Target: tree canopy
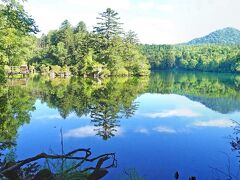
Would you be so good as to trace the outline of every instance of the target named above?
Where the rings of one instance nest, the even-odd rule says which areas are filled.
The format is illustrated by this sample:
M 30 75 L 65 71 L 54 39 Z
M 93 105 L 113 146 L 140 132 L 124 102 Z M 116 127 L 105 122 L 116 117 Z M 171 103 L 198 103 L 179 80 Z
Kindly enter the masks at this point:
M 37 33 L 39 31 L 35 23 L 34 19 L 31 18 L 24 9 L 22 3 L 12 0 L 4 0 L 2 4 L 0 4 L 0 65 L 19 65 L 28 61 L 32 56 L 34 50 L 36 46 L 36 42 L 37 38 L 31 34 Z
M 212 33 L 205 37 L 210 44 L 200 43 L 202 45 L 192 45 L 197 43 L 190 43 L 191 45 L 149 45 L 139 44 L 137 34 L 133 31 L 124 32 L 118 12 L 108 8 L 97 17 L 97 22 L 92 31 L 89 31 L 85 22 L 81 21 L 74 27 L 68 20 L 63 21 L 58 29 L 50 31 L 39 38 L 33 35 L 39 31 L 33 18 L 24 10 L 23 1 L 11 0 L 1 0 L 0 9 L 0 72 L 3 72 L 4 66 L 16 66 L 26 64 L 36 66 L 36 69 L 45 74 L 50 72 L 55 74 L 68 73 L 75 75 L 99 77 L 114 76 L 133 76 L 148 75 L 150 67 L 155 70 L 170 69 L 177 69 L 218 72 L 227 72 L 240 73 L 240 45 L 234 45 L 231 40 L 238 40 L 239 31 L 232 28 L 226 28 Z M 219 41 L 217 44 L 211 44 L 213 38 L 213 43 Z M 224 43 L 225 40 L 231 43 Z
M 240 43 L 240 31 L 237 29 L 229 27 L 225 28 L 222 29 L 218 30 L 217 30 L 203 37 L 197 38 L 196 38 L 192 40 L 187 43 L 189 45 L 209 44 L 221 44 L 230 45 L 230 44 L 234 45 L 239 45 Z
M 196 46 L 190 45 L 140 45 L 140 48 L 147 57 L 151 65 L 151 69 L 179 69 L 200 71 L 223 72 L 228 72 L 239 73 L 240 55 L 240 46 L 236 45 L 210 45 L 207 44 L 203 45 L 194 45 Z
M 52 71 L 52 66 L 57 65 L 62 67 L 65 66 L 69 66 L 72 73 L 76 75 L 91 76 L 120 76 L 143 75 L 149 74 L 149 64 L 145 56 L 140 51 L 137 45 L 137 41 L 136 34 L 132 31 L 128 33 L 124 36 L 119 20 L 118 13 L 109 8 L 96 19 L 99 20 L 93 31 L 87 31 L 86 24 L 82 21 L 79 22 L 76 27 L 72 26 L 68 20 L 65 20 L 61 25 L 59 29 L 54 31 L 50 31 L 47 35 L 42 36 L 39 41 L 39 50 L 36 56 L 30 60 L 30 64 L 35 64 L 38 68 L 43 64 L 48 65 Z

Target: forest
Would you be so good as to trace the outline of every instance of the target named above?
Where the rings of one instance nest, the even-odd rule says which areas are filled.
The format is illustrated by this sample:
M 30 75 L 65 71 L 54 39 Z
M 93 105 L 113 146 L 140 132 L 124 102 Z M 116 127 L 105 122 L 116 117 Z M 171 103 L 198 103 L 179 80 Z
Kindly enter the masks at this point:
M 132 75 L 147 75 L 149 72 L 149 66 L 146 57 L 142 55 L 137 46 L 135 34 L 131 31 L 126 33 L 122 30 L 121 25 L 118 21 L 119 20 L 118 13 L 108 8 L 104 13 L 100 13 L 99 22 L 94 28 L 94 31 L 90 32 L 88 31 L 84 22 L 80 21 L 76 27 L 73 27 L 67 19 L 63 22 L 58 30 L 50 31 L 47 35 L 43 35 L 39 40 L 37 55 L 32 58 L 28 63 L 33 64 L 41 69 L 44 69 L 43 65 L 50 67 L 53 71 L 61 71 L 61 68 L 65 67 L 65 71 L 69 69 L 73 75 L 81 75 L 86 76 L 94 74 L 100 76 L 119 75 L 123 76 Z
M 74 75 L 98 77 L 111 76 L 136 76 L 147 75 L 151 72 L 148 70 L 178 69 L 202 71 L 225 72 L 240 73 L 240 54 L 239 49 L 240 45 L 217 44 L 185 45 L 181 44 L 177 45 L 156 45 L 140 44 L 136 33 L 132 31 L 125 32 L 122 28 L 122 24 L 118 13 L 109 8 L 97 16 L 98 23 L 94 26 L 92 31 L 89 31 L 85 22 L 81 21 L 74 27 L 68 20 L 63 21 L 59 29 L 50 31 L 38 38 L 35 34 L 40 31 L 34 20 L 24 9 L 23 3 L 18 1 L 2 0 L 0 7 L 0 53 L 1 77 L 10 71 L 10 66 L 19 66 L 25 64 L 29 66 L 30 71 L 33 69 L 43 74 L 53 73 L 57 75 L 62 74 L 70 74 Z
M 151 69 L 155 70 L 170 69 L 178 69 L 198 71 L 222 72 L 226 72 L 239 73 L 240 71 L 240 45 L 229 45 L 207 44 L 201 45 L 140 45 L 140 48 L 147 57 L 151 66 Z
M 20 3 L 13 1 L 4 1 L 5 2 L 1 7 L 0 21 L 1 26 L 0 33 L 0 39 L 1 45 L 0 49 L 1 65 L 5 65 L 5 71 L 10 66 L 16 66 L 24 64 L 32 65 L 42 73 L 48 73 L 52 71 L 57 74 L 63 72 L 71 71 L 72 75 L 95 76 L 104 76 L 115 75 L 119 76 L 138 75 L 145 75 L 149 74 L 149 64 L 145 56 L 141 54 L 136 43 L 137 41 L 135 33 L 131 31 L 127 32 L 124 32 L 119 21 L 120 19 L 117 12 L 109 8 L 104 12 L 99 14 L 98 21 L 99 21 L 93 29 L 93 31 L 88 31 L 84 22 L 80 21 L 77 26 L 72 26 L 68 20 L 66 20 L 61 24 L 59 29 L 51 31 L 47 34 L 39 38 L 33 35 L 39 31 L 33 19 L 24 11 L 23 7 Z

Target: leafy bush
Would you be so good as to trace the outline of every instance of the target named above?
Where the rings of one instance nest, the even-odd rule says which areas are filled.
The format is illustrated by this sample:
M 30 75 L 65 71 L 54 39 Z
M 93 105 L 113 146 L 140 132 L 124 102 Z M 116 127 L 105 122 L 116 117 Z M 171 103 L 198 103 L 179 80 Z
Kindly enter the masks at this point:
M 6 72 L 4 68 L 6 68 L 4 66 L 0 66 L 0 84 L 1 84 L 6 82 L 5 73 Z
M 57 74 L 60 74 L 61 72 L 61 67 L 57 65 L 52 65 L 51 67 L 51 71 Z
M 61 69 L 61 73 L 69 73 L 70 72 L 69 67 L 65 65 L 65 67 L 64 65 Z
M 11 71 L 9 70 L 11 70 L 9 66 L 5 65 L 3 68 L 4 68 L 4 73 L 7 73 Z M 0 67 L 2 68 L 2 66 Z
M 76 75 L 74 76 L 78 75 L 78 67 L 76 66 L 71 66 L 70 69 L 71 74 Z
M 105 77 L 112 75 L 111 74 L 111 72 L 107 69 L 106 68 L 101 71 L 100 76 Z
M 32 65 L 29 66 L 29 70 L 32 74 L 35 70 L 35 67 Z
M 129 73 L 123 66 L 122 68 L 114 69 L 111 74 L 111 75 L 116 76 L 128 76 L 129 74 Z
M 40 72 L 43 74 L 48 74 L 49 72 L 49 66 L 47 66 L 44 64 L 43 63 L 40 67 Z

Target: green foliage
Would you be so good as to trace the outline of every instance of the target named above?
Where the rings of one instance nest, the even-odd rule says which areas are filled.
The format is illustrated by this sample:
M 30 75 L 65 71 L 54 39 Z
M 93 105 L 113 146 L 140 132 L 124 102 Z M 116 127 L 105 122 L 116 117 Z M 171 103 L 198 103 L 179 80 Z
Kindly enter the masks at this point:
M 0 65 L 0 85 L 5 83 L 6 81 L 6 71 L 5 67 Z
M 39 47 L 35 57 L 30 60 L 30 64 L 36 63 L 39 64 L 45 64 L 62 66 L 70 66 L 71 73 L 75 75 L 90 76 L 96 77 L 114 75 L 114 76 L 139 75 L 149 75 L 149 66 L 147 61 L 143 54 L 139 50 L 137 46 L 136 34 L 132 31 L 128 32 L 125 37 L 121 37 L 122 33 L 121 23 L 118 22 L 119 18 L 118 13 L 108 8 L 106 11 L 100 14 L 99 21 L 94 29 L 94 32 L 88 32 L 84 22 L 80 21 L 76 27 L 73 27 L 66 19 L 60 26 L 59 30 L 54 31 L 50 31 L 47 35 L 43 35 L 39 40 Z
M 53 72 L 57 74 L 60 74 L 61 70 L 61 67 L 57 65 L 52 65 L 51 68 L 51 72 Z
M 61 73 L 69 73 L 70 71 L 69 67 L 67 67 L 66 65 L 61 68 Z
M 29 66 L 29 71 L 32 73 L 36 72 L 35 71 L 35 67 L 32 65 Z
M 76 66 L 70 66 L 70 69 L 69 67 L 71 74 L 72 74 L 76 76 L 78 75 L 78 67 Z
M 20 65 L 27 62 L 33 55 L 35 51 L 36 43 L 36 37 L 29 34 L 38 32 L 38 30 L 33 19 L 26 13 L 23 7 L 19 2 L 12 0 L 7 0 L 0 4 L 0 65 Z
M 147 57 L 151 65 L 151 69 L 179 69 L 204 71 L 221 72 L 231 72 L 235 73 L 239 72 L 239 61 L 240 47 L 236 45 L 205 45 L 191 46 L 177 45 L 173 46 L 169 45 L 141 45 L 139 46 L 142 51 Z
M 18 128 L 24 124 L 29 122 L 30 120 L 30 114 L 29 116 L 30 111 L 31 111 L 35 110 L 34 106 L 35 98 L 28 93 L 28 89 L 20 88 L 18 86 L 12 87 L 8 87 L 4 85 L 1 85 L 0 88 L 0 130 L 0 140 L 1 142 L 8 141 L 13 141 L 16 137 Z
M 123 24 L 118 22 L 120 18 L 118 17 L 118 13 L 113 10 L 109 8 L 107 8 L 105 12 L 98 14 L 101 16 L 96 18 L 100 21 L 96 24 L 98 25 L 94 27 L 94 32 L 95 32 L 100 35 L 104 37 L 109 40 L 110 39 L 123 33 L 122 32 L 121 24 Z
M 111 72 L 107 69 L 106 68 L 104 69 L 100 72 L 100 76 L 103 77 L 107 77 L 111 75 Z
M 63 42 L 59 42 L 54 50 L 54 52 L 53 52 L 56 57 L 58 62 L 57 64 L 61 65 L 65 65 L 67 62 L 66 63 L 67 59 L 67 55 L 68 57 L 67 50 L 65 48 L 65 44 Z
M 113 69 L 113 73 L 112 71 L 111 75 L 116 76 L 116 75 L 123 76 L 128 76 L 129 73 L 128 72 L 124 67 L 119 68 Z
M 15 0 L 4 0 L 3 2 L 3 6 L 1 8 L 1 18 L 0 23 L 1 21 L 1 26 L 0 30 L 8 29 L 9 28 L 13 28 L 19 30 L 19 32 L 23 33 L 24 34 L 31 33 L 35 33 L 39 32 L 38 28 L 35 24 L 35 21 L 28 15 L 24 9 L 22 4 Z M 5 21 L 5 22 L 2 21 L 6 20 Z
M 49 72 L 49 67 L 44 64 L 43 63 L 40 67 L 40 72 L 43 74 L 48 74 Z
M 93 51 L 90 49 L 87 55 L 85 55 L 85 56 L 80 64 L 79 69 L 80 67 L 80 75 L 88 75 L 92 73 L 93 71 L 93 62 L 94 64 L 93 55 Z
M 125 38 L 124 36 L 125 40 L 125 41 L 129 42 L 131 44 L 137 44 L 139 41 L 137 35 L 134 31 L 130 30 L 125 34 Z
M 80 21 L 74 31 L 76 33 L 83 32 L 81 33 L 87 32 L 87 28 L 85 23 L 82 21 Z
M 234 72 L 240 73 L 240 54 L 237 55 L 237 56 L 232 59 L 232 63 L 233 62 L 231 65 L 231 70 Z

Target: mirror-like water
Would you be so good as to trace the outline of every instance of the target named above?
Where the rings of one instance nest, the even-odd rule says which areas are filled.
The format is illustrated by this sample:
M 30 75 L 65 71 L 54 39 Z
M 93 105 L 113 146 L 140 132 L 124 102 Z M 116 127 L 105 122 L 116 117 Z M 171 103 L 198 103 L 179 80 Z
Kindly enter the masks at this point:
M 52 151 L 57 152 L 61 151 L 60 138 L 60 128 L 62 132 L 65 151 L 80 147 L 92 149 L 93 153 L 99 154 L 109 152 L 115 152 L 119 167 L 111 169 L 108 175 L 103 179 L 117 179 L 127 175 L 124 171 L 134 171 L 139 175 L 148 179 L 174 179 L 174 172 L 179 171 L 181 178 L 186 179 L 190 176 L 195 176 L 199 179 L 211 179 L 224 178 L 228 175 L 237 175 L 239 167 L 237 152 L 233 150 L 230 137 L 237 137 L 233 128 L 237 125 L 232 121 L 240 121 L 240 76 L 225 74 L 197 73 L 184 72 L 153 72 L 150 77 L 132 78 L 114 78 L 102 80 L 96 80 L 76 78 L 66 79 L 31 78 L 25 81 L 13 80 L 8 80 L 8 85 L 0 88 L 0 117 L 1 121 L 0 128 L 0 140 L 15 140 L 17 145 L 13 150 L 17 159 L 23 159 L 44 152 Z

